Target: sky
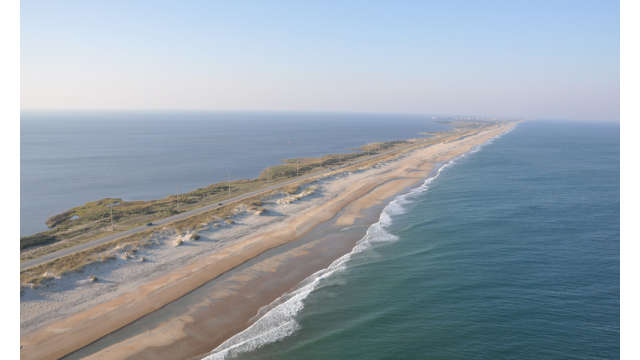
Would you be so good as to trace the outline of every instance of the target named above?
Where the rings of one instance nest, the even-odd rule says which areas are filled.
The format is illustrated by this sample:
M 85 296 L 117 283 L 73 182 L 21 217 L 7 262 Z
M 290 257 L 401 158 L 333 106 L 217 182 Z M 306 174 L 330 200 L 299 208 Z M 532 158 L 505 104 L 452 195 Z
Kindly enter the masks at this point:
M 315 111 L 453 114 L 534 119 L 558 119 L 619 122 L 619 2 L 612 0 L 590 1 L 425 1 L 127 1 L 21 0 L 21 110 L 162 110 Z

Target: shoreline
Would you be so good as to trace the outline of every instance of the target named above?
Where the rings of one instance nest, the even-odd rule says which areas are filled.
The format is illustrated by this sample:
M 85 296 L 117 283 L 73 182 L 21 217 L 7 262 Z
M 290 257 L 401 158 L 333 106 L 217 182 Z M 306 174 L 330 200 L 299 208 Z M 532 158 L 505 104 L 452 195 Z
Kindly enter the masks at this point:
M 373 176 L 362 176 L 356 183 L 353 179 L 344 181 L 352 191 L 326 195 L 316 204 L 300 213 L 274 225 L 267 231 L 245 237 L 191 263 L 158 278 L 116 298 L 29 332 L 21 338 L 23 358 L 56 358 L 85 347 L 109 334 L 130 330 L 138 323 L 154 316 L 161 317 L 161 312 L 172 306 L 181 309 L 182 315 L 172 314 L 134 337 L 126 337 L 95 352 L 92 356 L 99 358 L 117 358 L 155 354 L 160 358 L 191 357 L 204 354 L 249 325 L 259 309 L 297 286 L 299 282 L 351 250 L 362 234 L 354 242 L 320 239 L 296 246 L 282 254 L 268 256 L 268 252 L 287 244 L 296 244 L 316 228 L 333 221 L 335 229 L 361 224 L 367 217 L 363 214 L 427 177 L 438 162 L 443 163 L 463 154 L 514 127 L 514 123 L 507 123 L 452 142 L 435 144 L 428 147 L 414 150 L 403 158 L 388 162 L 386 172 L 379 171 Z M 195 302 L 196 294 L 210 285 L 215 296 L 203 296 Z M 187 307 L 182 304 L 189 295 L 194 302 Z M 308 259 L 316 257 L 319 262 L 312 266 Z M 326 250 L 328 244 L 333 244 L 333 252 Z M 227 317 L 226 325 L 222 325 L 221 317 Z M 276 273 L 291 274 L 279 278 Z M 217 334 L 215 339 L 206 335 Z M 248 264 L 244 271 L 239 267 Z M 248 263 L 254 258 L 254 266 Z M 261 255 L 266 258 L 258 261 Z M 228 331 L 220 332 L 221 327 Z
M 380 160 L 384 156 L 406 150 L 403 146 L 410 147 L 418 142 L 426 143 L 431 136 L 417 139 L 397 140 L 364 144 L 350 152 L 324 155 L 317 157 L 282 159 L 280 164 L 268 166 L 255 178 L 231 180 L 210 184 L 182 194 L 169 195 L 165 198 L 146 200 L 126 200 L 119 198 L 103 198 L 70 208 L 47 218 L 46 223 L 49 229 L 29 235 L 21 236 L 21 272 L 45 263 L 50 263 L 76 248 L 74 252 L 95 247 L 99 244 L 129 237 L 164 224 L 179 223 L 183 219 L 217 210 L 224 218 L 226 205 L 264 194 L 305 180 L 323 176 L 357 164 Z M 115 216 L 116 223 L 104 222 L 105 218 Z M 113 233 L 113 226 L 119 229 L 118 233 Z M 443 132 L 450 135 L 453 131 Z M 151 227 L 144 226 L 153 223 Z
M 408 195 L 419 192 L 433 180 L 439 176 L 440 171 L 458 158 L 453 159 L 433 169 L 420 186 L 411 185 L 407 188 L 384 199 L 382 205 L 377 205 L 363 211 L 366 215 L 355 225 L 347 226 L 348 231 L 355 226 L 362 228 L 356 241 L 350 241 L 353 245 L 350 250 L 334 260 L 328 266 L 313 273 L 304 279 L 288 292 L 284 293 L 269 304 L 262 307 L 250 321 L 248 327 L 227 339 L 209 352 L 201 354 L 193 359 L 212 360 L 217 360 L 256 350 L 262 346 L 278 341 L 293 334 L 300 327 L 295 317 L 304 307 L 303 301 L 316 289 L 319 281 L 345 269 L 353 256 L 374 246 L 378 243 L 388 243 L 396 241 L 397 237 L 386 231 L 388 217 L 394 215 L 393 203 Z M 346 230 L 335 223 L 327 223 L 319 225 L 314 231 L 318 234 L 337 234 Z M 308 236 L 313 237 L 314 233 Z

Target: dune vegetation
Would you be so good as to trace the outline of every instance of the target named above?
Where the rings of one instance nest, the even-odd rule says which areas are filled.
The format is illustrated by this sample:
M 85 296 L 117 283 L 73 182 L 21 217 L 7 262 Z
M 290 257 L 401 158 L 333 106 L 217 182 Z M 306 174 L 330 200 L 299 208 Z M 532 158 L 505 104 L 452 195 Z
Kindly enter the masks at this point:
M 106 198 L 81 205 L 50 217 L 47 221 L 50 230 L 21 238 L 21 260 L 33 259 L 59 250 L 162 219 L 177 214 L 262 189 L 308 174 L 318 174 L 247 198 L 169 223 L 159 228 L 152 228 L 21 271 L 21 283 L 36 285 L 48 278 L 42 274 L 60 276 L 66 272 L 81 270 L 85 265 L 98 261 L 106 261 L 114 257 L 114 251 L 124 245 L 136 248 L 150 245 L 153 232 L 170 230 L 178 233 L 194 233 L 193 241 L 200 236 L 196 234 L 206 223 L 215 226 L 234 226 L 233 218 L 239 209 L 261 216 L 264 212 L 262 200 L 277 194 L 292 201 L 313 193 L 316 187 L 306 185 L 323 177 L 346 171 L 357 171 L 394 158 L 414 149 L 442 141 L 451 141 L 479 132 L 480 128 L 473 126 L 462 128 L 458 126 L 448 132 L 439 133 L 425 138 L 367 144 L 348 154 L 334 154 L 313 158 L 286 159 L 281 164 L 267 168 L 256 178 L 215 183 L 184 194 L 172 195 L 162 199 L 146 201 L 130 201 L 114 198 Z M 383 156 L 375 156 L 386 151 Z
M 73 239 L 69 244 L 54 247 L 56 250 L 104 236 L 113 231 L 120 231 L 223 200 L 245 193 L 257 190 L 266 186 L 313 172 L 343 165 L 366 156 L 374 155 L 406 143 L 406 141 L 391 141 L 364 145 L 354 152 L 343 154 L 331 154 L 316 158 L 285 159 L 282 164 L 270 167 L 261 172 L 257 178 L 215 183 L 183 194 L 171 195 L 162 199 L 145 201 L 129 201 L 117 198 L 106 198 L 86 203 L 50 217 L 46 222 L 49 230 L 21 238 L 20 244 L 21 250 L 43 245 L 49 245 Z M 23 260 L 39 256 L 38 251 L 31 254 L 24 254 Z M 297 186 L 287 187 L 284 191 L 294 194 L 297 190 Z

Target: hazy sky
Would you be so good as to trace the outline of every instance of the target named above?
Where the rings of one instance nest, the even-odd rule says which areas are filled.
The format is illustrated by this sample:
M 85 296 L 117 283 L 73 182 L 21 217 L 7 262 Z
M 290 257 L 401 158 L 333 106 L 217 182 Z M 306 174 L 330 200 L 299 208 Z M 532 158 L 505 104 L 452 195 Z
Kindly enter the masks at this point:
M 619 5 L 616 0 L 588 1 L 321 1 L 43 1 L 21 0 L 22 110 L 65 109 L 160 109 L 342 111 L 460 114 L 619 121 Z

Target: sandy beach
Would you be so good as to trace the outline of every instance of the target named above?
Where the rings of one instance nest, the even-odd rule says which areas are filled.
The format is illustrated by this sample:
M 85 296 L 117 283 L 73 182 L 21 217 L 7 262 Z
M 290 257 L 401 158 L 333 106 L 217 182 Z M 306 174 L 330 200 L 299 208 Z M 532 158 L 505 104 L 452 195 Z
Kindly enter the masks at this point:
M 257 313 L 286 293 L 293 290 L 310 275 L 326 267 L 336 259 L 350 251 L 372 222 L 376 221 L 384 204 L 393 197 L 424 180 L 437 166 L 465 153 L 513 128 L 514 122 L 491 127 L 470 136 L 414 150 L 395 160 L 387 161 L 369 169 L 332 176 L 308 185 L 316 188 L 309 196 L 288 203 L 275 196 L 265 201 L 266 214 L 238 213 L 236 224 L 200 232 L 201 240 L 190 240 L 190 234 L 160 233 L 155 238 L 156 245 L 132 257 L 89 266 L 84 272 L 65 276 L 42 289 L 25 289 L 21 297 L 21 358 L 26 359 L 89 358 L 96 359 L 150 358 L 157 359 L 201 358 L 233 335 L 251 326 L 258 318 Z M 88 274 L 97 274 L 99 281 L 93 283 L 86 280 Z M 181 246 L 175 246 L 178 237 L 182 240 Z

